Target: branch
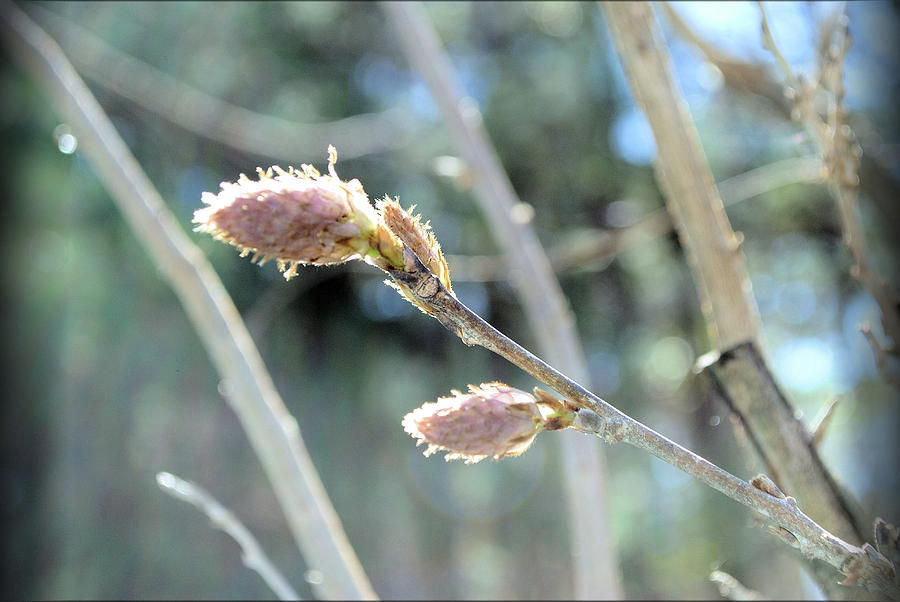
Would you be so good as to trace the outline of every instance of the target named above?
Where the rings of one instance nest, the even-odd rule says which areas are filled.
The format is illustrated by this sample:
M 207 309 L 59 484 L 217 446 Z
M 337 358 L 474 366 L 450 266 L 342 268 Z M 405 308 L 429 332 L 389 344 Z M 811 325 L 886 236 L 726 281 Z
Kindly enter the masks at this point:
M 758 3 L 760 9 L 763 44 L 773 55 L 788 85 L 789 96 L 794 100 L 793 118 L 804 125 L 827 166 L 828 189 L 836 202 L 845 245 L 849 251 L 853 262 L 850 273 L 873 297 L 881 309 L 884 332 L 892 341 L 886 352 L 893 352 L 900 343 L 900 295 L 890 289 L 888 283 L 873 271 L 869 262 L 864 235 L 857 213 L 857 207 L 861 150 L 852 129 L 847 122 L 843 99 L 844 95 L 843 76 L 844 57 L 851 46 L 846 15 L 839 16 L 824 38 L 819 59 L 820 72 L 816 82 L 811 82 L 796 75 L 776 44 L 762 3 Z M 815 98 L 820 92 L 826 95 L 828 108 L 824 119 L 815 108 Z M 868 335 L 877 362 L 882 348 Z M 893 384 L 898 380 L 894 377 L 887 380 Z
M 774 104 L 787 117 L 790 113 L 789 104 L 784 96 L 782 88 L 771 78 L 768 68 L 765 64 L 747 61 L 726 52 L 698 34 L 668 1 L 658 3 L 679 36 L 700 50 L 704 57 L 720 71 L 726 85 L 734 89 L 753 94 L 765 98 Z
M 290 160 L 319 153 L 331 143 L 341 149 L 342 156 L 349 158 L 393 150 L 409 145 L 414 129 L 408 113 L 395 109 L 378 113 L 360 114 L 332 122 L 302 123 L 255 112 L 226 102 L 183 83 L 163 72 L 118 50 L 87 30 L 36 4 L 30 4 L 28 10 L 37 14 L 40 22 L 49 28 L 62 40 L 69 40 L 65 50 L 82 73 L 101 86 L 119 95 L 199 136 L 217 141 L 238 151 L 283 160 Z
M 838 570 L 854 583 L 871 590 L 883 592 L 895 599 L 900 599 L 900 590 L 893 581 L 894 570 L 890 562 L 869 544 L 858 547 L 835 537 L 799 510 L 796 499 L 784 495 L 768 477 L 760 475 L 749 484 L 723 470 L 702 457 L 672 441 L 617 409 L 504 335 L 459 301 L 418 259 L 413 259 L 413 269 L 389 269 L 390 276 L 432 310 L 431 314 L 467 345 L 479 345 L 501 356 L 566 397 L 570 402 L 579 407 L 574 426 L 578 430 L 597 435 L 608 443 L 625 442 L 645 450 L 667 463 L 698 479 L 729 497 L 766 517 L 804 556 L 821 560 Z
M 298 425 L 285 407 L 229 295 L 200 249 L 188 238 L 103 111 L 56 43 L 14 4 L 4 1 L 0 7 L 0 29 L 4 43 L 57 106 L 61 116 L 70 124 L 100 178 L 162 275 L 176 293 L 222 379 L 227 381 L 234 393 L 226 399 L 238 416 L 272 484 L 294 538 L 308 564 L 323 572 L 325 579 L 315 592 L 323 598 L 371 598 L 375 596 L 349 543 L 300 436 Z
M 572 312 L 537 237 L 529 224 L 514 219 L 516 208 L 522 206 L 484 128 L 481 115 L 471 98 L 466 97 L 437 34 L 421 4 L 417 2 L 384 2 L 380 4 L 388 15 L 410 63 L 420 72 L 441 112 L 445 124 L 471 174 L 476 197 L 493 233 L 509 264 L 511 279 L 522 302 L 525 314 L 542 350 L 559 366 L 583 379 L 588 377 L 587 363 L 578 339 Z M 575 596 L 579 598 L 622 597 L 620 578 L 611 546 L 606 513 L 606 499 L 603 449 L 592 441 L 562 437 L 562 465 L 569 515 L 583 517 L 577 528 L 571 523 L 572 560 Z
M 661 2 L 661 6 L 678 34 L 701 51 L 704 57 L 721 71 L 726 85 L 739 92 L 767 98 L 778 109 L 777 114 L 787 119 L 791 118 L 792 104 L 785 95 L 783 86 L 774 80 L 767 66 L 761 63 L 746 61 L 728 54 L 709 40 L 702 37 L 688 25 L 669 2 Z M 849 114 L 848 119 L 854 123 L 854 129 L 865 152 L 862 157 L 861 171 L 865 174 L 862 184 L 869 192 L 887 218 L 895 221 L 900 219 L 900 214 L 894 201 L 900 194 L 896 176 L 890 175 L 894 163 L 887 148 L 867 117 L 860 113 Z
M 243 562 L 246 567 L 258 573 L 271 590 L 282 600 L 297 600 L 301 599 L 278 569 L 270 561 L 253 535 L 232 512 L 223 506 L 202 488 L 194 483 L 183 480 L 167 472 L 161 472 L 156 475 L 157 483 L 161 490 L 173 497 L 188 502 L 206 514 L 214 527 L 221 530 L 233 538 L 241 548 Z
M 652 212 L 627 227 L 615 229 L 595 229 L 581 233 L 574 242 L 563 242 L 548 251 L 551 264 L 556 273 L 588 269 L 594 266 L 604 266 L 619 254 L 667 234 L 674 229 L 671 218 L 665 208 Z M 722 181 L 717 185 L 726 207 L 791 184 L 818 182 L 822 180 L 822 161 L 816 157 L 792 157 L 755 168 Z M 479 256 L 447 255 L 447 261 L 452 266 L 454 281 L 494 281 L 508 279 L 510 267 L 503 256 Z
M 758 342 L 760 338 L 758 310 L 752 297 L 739 241 L 730 225 L 682 92 L 671 74 L 671 61 L 650 5 L 645 3 L 609 3 L 602 5 L 621 62 L 633 95 L 646 116 L 653 131 L 658 151 L 654 165 L 658 182 L 666 198 L 666 205 L 676 225 L 695 283 L 711 341 L 718 347 L 728 347 L 747 340 Z
M 706 372 L 727 402 L 767 465 L 767 470 L 785 490 L 795 494 L 829 531 L 851 541 L 863 540 L 834 482 L 809 441 L 809 435 L 778 388 L 762 356 L 758 316 L 738 240 L 724 211 L 685 99 L 672 70 L 670 56 L 652 8 L 647 3 L 609 3 L 603 5 L 612 36 L 632 92 L 649 121 L 657 143 L 656 175 L 677 226 L 714 344 L 723 351 Z M 832 577 L 816 570 L 817 579 L 829 597 L 844 597 L 850 594 L 835 587 Z
M 717 585 L 721 596 L 729 600 L 743 600 L 747 601 L 758 600 L 765 600 L 766 598 L 756 591 L 749 589 L 742 584 L 734 576 L 722 571 L 717 570 L 710 573 L 709 580 Z

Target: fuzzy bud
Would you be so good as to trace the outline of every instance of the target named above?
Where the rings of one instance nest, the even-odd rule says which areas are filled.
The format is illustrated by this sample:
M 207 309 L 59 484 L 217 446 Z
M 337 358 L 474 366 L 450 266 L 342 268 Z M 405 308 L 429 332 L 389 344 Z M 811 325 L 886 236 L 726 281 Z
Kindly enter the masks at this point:
M 203 193 L 202 200 L 207 206 L 195 211 L 196 230 L 205 232 L 240 249 L 243 257 L 253 252 L 252 261 L 263 263 L 272 257 L 277 260 L 287 279 L 292 278 L 299 264 L 328 265 L 361 258 L 381 268 L 403 265 L 401 243 L 386 233 L 359 180 L 345 182 L 338 177 L 334 167 L 337 156 L 333 147 L 329 147 L 329 175 L 322 175 L 311 165 L 301 165 L 302 171 L 285 171 L 276 166 L 265 171 L 258 169 L 259 181 L 252 181 L 243 174 L 236 183 L 223 182 L 219 194 Z
M 475 463 L 487 457 L 499 458 L 522 454 L 532 443 L 537 434 L 543 430 L 544 417 L 536 401 L 530 394 L 498 382 L 469 387 L 469 393 L 452 392 L 452 396 L 439 398 L 436 402 L 427 403 L 406 415 L 402 422 L 404 430 L 418 440 L 417 445 L 427 442 L 426 457 L 437 451 L 448 451 L 445 460 L 462 459 L 467 463 Z
M 428 223 L 422 223 L 421 216 L 412 214 L 415 205 L 405 211 L 396 199 L 393 200 L 386 196 L 377 202 L 377 207 L 384 222 L 391 232 L 398 237 L 407 248 L 411 250 L 426 267 L 437 277 L 449 292 L 453 292 L 448 267 L 440 246 Z

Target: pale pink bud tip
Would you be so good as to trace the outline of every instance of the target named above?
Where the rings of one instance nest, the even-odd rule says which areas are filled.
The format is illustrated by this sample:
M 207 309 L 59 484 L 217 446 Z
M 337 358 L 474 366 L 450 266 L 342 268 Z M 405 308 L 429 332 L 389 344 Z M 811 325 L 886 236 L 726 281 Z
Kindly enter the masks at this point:
M 335 174 L 332 155 L 328 175 L 322 175 L 311 166 L 304 165 L 302 172 L 284 171 L 275 166 L 266 171 L 259 169 L 259 181 L 253 181 L 242 174 L 237 183 L 222 182 L 219 194 L 203 193 L 202 200 L 207 206 L 196 211 L 194 217 L 198 231 L 203 231 L 240 249 L 243 256 L 253 252 L 253 260 L 276 259 L 283 270 L 288 264 L 287 279 L 295 273 L 298 264 L 328 265 L 362 257 L 371 251 L 369 240 L 375 231 L 377 216 L 358 180 L 343 182 Z
M 475 463 L 487 457 L 499 458 L 518 455 L 529 447 L 538 433 L 543 429 L 543 416 L 534 398 L 525 392 L 494 381 L 477 387 L 469 385 L 470 392 L 464 394 L 456 391 L 449 397 L 443 397 L 434 402 L 427 403 L 406 415 L 402 422 L 404 429 L 421 443 L 427 443 L 426 457 L 437 451 L 447 451 L 446 460 L 464 459 L 466 463 Z

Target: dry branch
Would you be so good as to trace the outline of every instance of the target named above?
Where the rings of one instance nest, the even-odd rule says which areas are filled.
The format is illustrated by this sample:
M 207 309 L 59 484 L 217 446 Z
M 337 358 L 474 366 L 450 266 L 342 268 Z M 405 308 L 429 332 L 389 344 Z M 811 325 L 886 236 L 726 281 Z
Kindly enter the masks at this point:
M 678 13 L 669 2 L 659 3 L 678 35 L 698 49 L 708 61 L 722 72 L 725 85 L 738 92 L 766 98 L 777 110 L 775 114 L 790 120 L 792 104 L 785 95 L 783 86 L 772 77 L 771 69 L 763 63 L 747 61 L 725 52 L 711 41 L 700 36 Z M 900 209 L 894 199 L 900 197 L 900 185 L 891 172 L 896 163 L 889 149 L 864 113 L 850 113 L 848 118 L 864 150 L 860 167 L 862 184 L 886 217 L 894 222 L 900 221 Z M 831 30 L 830 22 L 825 29 Z
M 71 60 L 83 74 L 99 85 L 115 93 L 201 137 L 215 140 L 236 150 L 285 161 L 296 161 L 298 157 L 317 155 L 330 144 L 336 144 L 345 159 L 393 150 L 407 145 L 413 134 L 409 114 L 397 109 L 374 113 L 357 115 L 331 122 L 303 123 L 255 112 L 226 102 L 192 87 L 149 65 L 118 50 L 87 30 L 37 5 L 30 5 L 29 10 L 61 40 Z
M 75 71 L 57 44 L 14 4 L 5 1 L 0 8 L 0 26 L 4 43 L 54 102 L 61 116 L 71 125 L 88 159 L 163 277 L 178 296 L 216 368 L 233 393 L 226 399 L 238 416 L 272 484 L 295 539 L 308 564 L 323 572 L 325 580 L 315 588 L 318 595 L 328 599 L 374 598 L 374 593 L 349 543 L 300 436 L 298 425 L 285 407 L 228 293 L 200 249 L 189 239 L 80 77 Z
M 258 573 L 271 590 L 282 600 L 301 600 L 287 580 L 269 559 L 256 539 L 232 512 L 223 506 L 205 490 L 192 482 L 181 479 L 171 473 L 161 472 L 156 475 L 157 483 L 161 490 L 173 497 L 188 502 L 207 515 L 212 525 L 226 533 L 236 541 L 241 548 L 242 554 L 242 562 L 250 569 Z
M 850 273 L 874 298 L 882 311 L 881 322 L 885 333 L 891 341 L 888 346 L 879 344 L 871 332 L 865 333 L 873 348 L 878 366 L 888 382 L 895 383 L 898 377 L 889 374 L 882 353 L 900 354 L 900 295 L 891 289 L 885 279 L 876 274 L 870 265 L 864 235 L 857 213 L 861 149 L 849 124 L 843 102 L 845 92 L 843 82 L 844 59 L 850 46 L 849 23 L 845 15 L 840 14 L 826 25 L 820 37 L 819 73 L 815 81 L 798 76 L 781 53 L 773 36 L 763 5 L 759 3 L 761 18 L 763 44 L 773 55 L 786 81 L 788 95 L 795 101 L 791 116 L 803 124 L 817 148 L 827 168 L 828 188 L 837 205 L 844 243 L 850 253 L 853 263 Z M 816 97 L 822 93 L 828 101 L 824 118 L 816 108 Z
M 832 479 L 810 444 L 810 437 L 775 384 L 762 357 L 757 312 L 738 241 L 725 214 L 684 96 L 672 74 L 671 59 L 652 9 L 647 3 L 611 3 L 603 5 L 616 47 L 633 94 L 650 123 L 657 145 L 656 173 L 686 253 L 713 343 L 723 352 L 707 370 L 752 444 L 781 488 L 792 493 L 829 530 L 853 543 L 863 540 Z M 846 597 L 849 591 L 836 587 L 831 575 L 815 566 L 817 579 L 829 597 Z
M 671 218 L 665 208 L 646 215 L 628 226 L 616 229 L 597 229 L 580 233 L 575 241 L 565 240 L 547 251 L 555 273 L 561 273 L 571 270 L 586 270 L 605 266 L 615 257 L 628 250 L 670 233 L 674 228 Z M 721 194 L 724 205 L 728 206 L 791 184 L 821 182 L 822 161 L 815 157 L 794 157 L 767 164 L 724 180 L 717 185 Z M 478 256 L 448 255 L 448 263 L 452 266 L 454 281 L 493 281 L 506 279 L 509 275 L 509 265 L 503 256 Z

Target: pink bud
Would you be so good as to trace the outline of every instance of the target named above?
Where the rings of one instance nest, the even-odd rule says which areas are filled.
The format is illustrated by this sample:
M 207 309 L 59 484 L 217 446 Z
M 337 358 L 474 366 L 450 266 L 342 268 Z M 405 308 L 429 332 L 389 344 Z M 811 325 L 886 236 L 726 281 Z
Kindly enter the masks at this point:
M 404 429 L 421 443 L 429 443 L 424 455 L 428 456 L 437 451 L 447 451 L 446 460 L 462 458 L 467 463 L 475 463 L 489 456 L 498 459 L 507 456 L 519 455 L 529 447 L 538 433 L 543 429 L 543 417 L 535 399 L 527 393 L 498 382 L 469 387 L 470 392 L 465 394 L 452 390 L 452 396 L 439 398 L 436 402 L 427 403 L 406 415 L 402 422 Z
M 358 179 L 344 182 L 337 175 L 334 168 L 336 153 L 332 146 L 329 150 L 329 174 L 323 175 L 310 165 L 302 165 L 302 171 L 285 171 L 276 166 L 264 171 L 258 168 L 259 180 L 254 182 L 242 174 L 236 183 L 223 182 L 219 194 L 203 193 L 202 200 L 207 206 L 196 211 L 194 217 L 198 229 L 242 250 L 242 256 L 253 253 L 253 259 L 262 262 L 274 257 L 282 270 L 290 265 L 284 276 L 288 279 L 294 275 L 298 264 L 327 265 L 363 258 L 381 267 L 402 262 L 402 249 L 397 241 L 386 239 L 376 213 Z

